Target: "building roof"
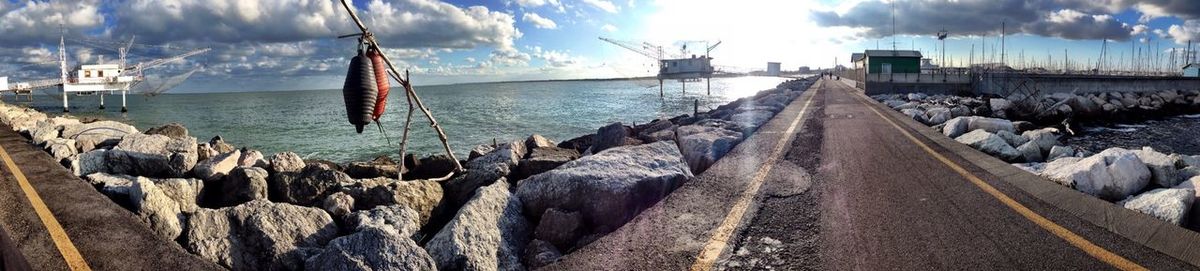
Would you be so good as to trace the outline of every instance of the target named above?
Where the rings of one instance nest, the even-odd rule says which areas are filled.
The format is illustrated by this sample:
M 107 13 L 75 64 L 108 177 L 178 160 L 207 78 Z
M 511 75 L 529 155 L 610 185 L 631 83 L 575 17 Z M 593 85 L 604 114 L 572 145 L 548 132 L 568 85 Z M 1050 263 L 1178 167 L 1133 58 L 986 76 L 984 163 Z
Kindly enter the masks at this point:
M 864 54 L 868 57 L 908 57 L 921 58 L 922 56 L 919 51 L 909 50 L 866 50 Z
M 851 60 L 852 62 L 856 62 L 860 61 L 864 59 L 865 55 L 864 53 L 852 53 Z

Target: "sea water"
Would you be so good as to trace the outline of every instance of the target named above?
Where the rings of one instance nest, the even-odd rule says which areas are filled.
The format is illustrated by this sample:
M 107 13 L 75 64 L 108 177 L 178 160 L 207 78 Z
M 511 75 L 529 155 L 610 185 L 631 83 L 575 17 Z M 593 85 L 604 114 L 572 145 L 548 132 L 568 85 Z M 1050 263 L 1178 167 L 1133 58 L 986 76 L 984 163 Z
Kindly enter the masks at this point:
M 702 112 L 741 97 L 750 96 L 759 91 L 772 88 L 788 79 L 777 77 L 735 77 L 711 79 L 711 95 L 705 93 L 705 82 L 688 82 L 685 91 L 679 82 L 665 81 L 664 96 L 660 98 L 657 80 L 611 80 L 480 83 L 415 87 L 418 94 L 449 138 L 449 144 L 461 160 L 474 145 L 523 139 L 536 132 L 558 142 L 594 132 L 601 126 L 614 122 L 621 122 L 627 125 L 692 113 L 694 104 L 698 100 Z M 381 124 L 386 136 L 372 123 L 361 135 L 348 123 L 340 89 L 323 90 L 166 94 L 151 97 L 139 95 L 128 95 L 128 113 L 120 113 L 120 95 L 105 95 L 106 110 L 98 110 L 99 96 L 69 96 L 72 116 L 123 121 L 143 130 L 170 122 L 182 123 L 201 143 L 218 134 L 234 146 L 260 150 L 266 155 L 290 150 L 307 159 L 323 159 L 341 162 L 368 160 L 381 155 L 397 156 L 407 105 L 402 89 L 393 88 Z M 416 110 L 407 148 L 409 153 L 426 154 L 443 152 L 441 143 L 424 115 Z M 37 95 L 32 103 L 22 103 L 52 115 L 62 114 L 61 96 Z M 12 103 L 14 98 L 8 95 L 4 101 Z

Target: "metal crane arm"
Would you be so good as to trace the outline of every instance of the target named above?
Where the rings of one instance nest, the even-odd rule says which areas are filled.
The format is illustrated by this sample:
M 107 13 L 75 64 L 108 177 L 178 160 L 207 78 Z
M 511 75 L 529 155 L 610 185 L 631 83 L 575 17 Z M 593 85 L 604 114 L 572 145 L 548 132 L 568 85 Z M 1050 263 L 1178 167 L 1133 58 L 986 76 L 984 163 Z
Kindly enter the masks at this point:
M 664 57 L 664 51 L 662 47 L 647 42 L 637 43 L 632 42 L 615 40 L 603 37 L 599 37 L 600 40 L 608 42 L 656 60 L 662 60 Z
M 206 52 L 212 49 L 209 48 L 200 49 L 191 51 L 182 54 L 167 58 L 157 59 L 147 62 L 140 63 L 129 69 L 130 70 L 146 70 L 158 66 L 183 59 L 192 56 Z

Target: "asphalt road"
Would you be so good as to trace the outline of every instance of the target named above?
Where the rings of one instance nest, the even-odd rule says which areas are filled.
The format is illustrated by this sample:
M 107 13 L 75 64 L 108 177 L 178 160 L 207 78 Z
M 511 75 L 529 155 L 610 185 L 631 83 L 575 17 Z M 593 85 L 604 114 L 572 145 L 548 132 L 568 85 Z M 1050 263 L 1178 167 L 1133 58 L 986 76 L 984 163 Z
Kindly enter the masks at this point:
M 806 121 L 812 131 L 821 130 L 821 136 L 808 135 L 808 140 L 794 140 L 784 162 L 800 165 L 803 171 L 814 175 L 809 189 L 800 193 L 779 193 L 766 186 L 761 207 L 741 233 L 734 248 L 717 265 L 717 269 L 846 270 L 932 270 L 958 269 L 1051 270 L 1110 270 L 1114 267 L 1090 255 L 1019 214 L 926 152 L 868 107 L 865 97 L 843 84 L 827 81 L 817 94 L 814 118 Z M 916 136 L 933 149 L 1024 206 L 1102 248 L 1152 270 L 1190 270 L 1194 267 L 1130 241 L 1038 200 L 922 137 Z
M 138 218 L 99 193 L 86 182 L 72 175 L 43 151 L 34 146 L 6 125 L 0 125 L 0 144 L 33 189 L 48 211 L 47 217 L 39 216 L 29 195 L 21 187 L 16 174 L 4 160 L 0 162 L 0 227 L 8 236 L 12 243 L 0 244 L 0 254 L 5 255 L 5 265 L 9 264 L 8 257 L 14 253 L 6 248 L 14 247 L 33 270 L 66 270 L 70 269 L 119 270 L 222 270 L 219 266 L 188 253 L 175 242 L 158 237 Z M 52 237 L 53 228 L 60 228 L 65 236 Z M 82 260 L 85 264 L 68 265 L 68 259 Z M 60 227 L 48 226 L 47 219 L 57 223 Z

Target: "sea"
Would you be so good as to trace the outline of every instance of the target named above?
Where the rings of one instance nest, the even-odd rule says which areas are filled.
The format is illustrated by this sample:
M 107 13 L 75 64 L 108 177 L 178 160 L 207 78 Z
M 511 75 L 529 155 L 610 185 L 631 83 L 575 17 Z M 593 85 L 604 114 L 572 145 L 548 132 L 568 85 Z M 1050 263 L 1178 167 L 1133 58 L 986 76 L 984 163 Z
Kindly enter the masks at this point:
M 664 96 L 660 97 L 657 79 L 551 81 L 480 83 L 427 86 L 416 86 L 416 92 L 448 136 L 450 146 L 461 160 L 475 145 L 524 139 L 532 134 L 540 134 L 558 142 L 595 132 L 597 128 L 613 122 L 621 122 L 627 125 L 692 113 L 697 101 L 702 112 L 734 100 L 773 87 L 789 79 L 780 77 L 746 76 L 711 79 L 711 93 L 705 93 L 705 82 L 689 82 L 686 86 L 670 81 L 664 83 Z M 130 94 L 127 98 L 129 113 L 120 113 L 120 95 L 105 95 L 106 110 L 98 110 L 99 96 L 70 96 L 70 116 L 122 121 L 143 130 L 171 122 L 181 123 L 202 143 L 217 135 L 235 146 L 258 150 L 269 156 L 275 152 L 292 151 L 307 159 L 323 159 L 337 162 L 362 161 L 385 155 L 397 158 L 407 105 L 402 89 L 392 88 L 386 111 L 378 126 L 371 124 L 360 135 L 348 121 L 340 89 L 285 91 L 187 93 L 148 96 Z M 445 152 L 438 137 L 423 114 L 415 111 L 407 148 L 408 152 L 422 155 Z M 15 102 L 12 96 L 3 97 L 5 102 L 23 104 L 53 115 L 63 114 L 60 96 L 35 95 L 33 102 Z
M 1100 125 L 1094 124 L 1081 127 L 1077 130 L 1078 135 L 1066 137 L 1065 140 L 1068 145 L 1080 147 L 1091 152 L 1096 153 L 1112 147 L 1119 147 L 1129 149 L 1140 149 L 1144 147 L 1150 147 L 1160 152 L 1190 155 L 1200 155 L 1200 140 L 1197 140 L 1196 131 L 1200 131 L 1200 114 L 1189 114 L 1124 123 L 1111 123 Z

